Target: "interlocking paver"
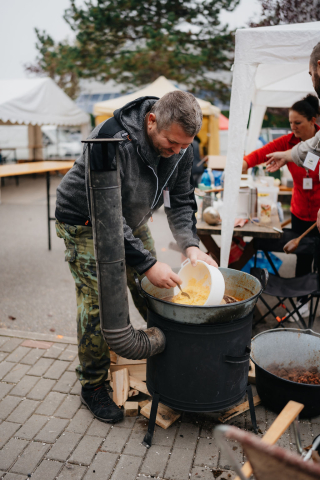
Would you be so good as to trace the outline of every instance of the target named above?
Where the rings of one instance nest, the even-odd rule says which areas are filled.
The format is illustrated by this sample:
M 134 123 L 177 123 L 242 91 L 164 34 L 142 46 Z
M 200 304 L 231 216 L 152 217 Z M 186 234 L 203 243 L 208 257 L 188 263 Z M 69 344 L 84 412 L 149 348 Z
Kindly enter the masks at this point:
M 199 425 L 195 425 L 191 423 L 181 423 L 176 438 L 174 445 L 175 448 L 179 448 L 188 449 L 194 450 L 199 434 Z
M 15 473 L 26 474 L 32 472 L 44 456 L 49 447 L 48 445 L 44 445 L 38 442 L 31 442 L 28 446 L 20 456 L 17 461 L 11 469 L 11 471 Z
M 32 475 L 32 480 L 54 480 L 63 466 L 63 464 L 56 461 L 43 460 Z
M 25 475 L 22 475 L 14 473 L 7 473 L 5 477 L 5 480 L 25 480 Z M 1 476 L 0 478 L 2 478 Z
M 85 435 L 82 439 L 77 447 L 71 456 L 69 462 L 85 465 L 89 465 L 93 459 L 93 458 L 97 451 L 103 440 L 98 437 L 92 437 Z
M 105 439 L 111 427 L 111 425 L 100 421 L 96 419 L 94 419 L 87 432 L 88 435 L 93 436 L 97 436 Z
M 141 458 L 127 455 L 122 455 L 119 461 L 111 478 L 111 480 L 131 480 L 136 478 L 141 462 Z
M 41 341 L 37 340 L 25 339 L 21 345 L 22 346 L 24 346 L 37 349 L 42 349 L 46 350 L 50 348 L 53 344 L 53 342 Z
M 14 434 L 20 427 L 20 425 L 15 423 L 8 422 L 4 422 L 1 424 L 0 431 L 0 448 L 2 448 L 5 444 Z
M 108 480 L 116 462 L 118 458 L 118 454 L 111 453 L 105 452 L 99 452 L 90 466 L 87 473 L 84 478 L 84 480 L 97 480 L 95 479 L 104 480 Z
M 5 352 L 0 352 L 0 362 L 2 362 L 9 354 Z
M 229 447 L 232 451 L 234 457 L 236 458 L 240 465 L 242 465 L 241 464 L 243 460 L 243 451 L 241 447 L 238 442 L 225 440 L 227 443 Z M 227 457 L 223 451 L 220 451 L 220 453 L 218 467 L 222 468 L 227 470 L 232 469 L 229 458 Z
M 175 439 L 178 427 L 178 426 L 174 424 L 165 430 L 158 426 L 156 426 L 154 435 L 153 440 L 153 444 L 157 445 L 168 446 L 172 446 Z
M 0 400 L 8 394 L 14 387 L 14 385 L 5 383 L 4 382 L 0 382 Z
M 67 464 L 63 469 L 59 476 L 57 480 L 80 480 L 84 477 L 83 476 L 87 469 L 86 467 L 78 465 Z
M 69 362 L 59 360 L 55 360 L 54 362 L 44 375 L 44 377 L 56 380 L 58 380 L 67 368 L 69 366 Z
M 14 350 L 6 359 L 6 361 L 12 362 L 14 363 L 21 362 L 22 359 L 27 355 L 30 350 L 30 348 L 20 346 Z
M 60 344 L 56 343 L 58 344 L 54 344 L 45 352 L 44 357 L 47 358 L 57 359 L 66 348 L 68 346 L 65 344 Z
M 70 365 L 69 364 L 68 371 L 75 371 L 76 368 L 79 364 L 79 359 L 77 356 Z
M 169 480 L 177 480 L 188 479 L 189 473 L 191 468 L 193 457 L 193 451 L 190 449 L 173 449 L 172 453 L 170 457 L 168 465 L 166 469 L 164 477 Z
M 69 419 L 73 417 L 78 409 L 79 409 L 81 403 L 79 397 L 71 395 L 70 395 L 65 398 L 65 399 L 62 404 L 58 409 L 55 414 L 55 416 L 63 418 L 67 418 Z
M 61 404 L 66 397 L 66 396 L 67 395 L 56 392 L 50 392 L 44 400 L 39 406 L 37 409 L 36 413 L 43 415 L 47 415 L 50 416 L 54 414 L 57 409 Z
M 11 438 L 10 440 L 3 448 L 0 452 L 0 470 L 8 470 L 12 464 L 18 457 L 18 456 L 24 449 L 29 443 L 25 440 Z
M 124 419 L 116 425 L 118 426 L 116 427 L 123 428 L 128 428 L 132 429 L 135 424 L 137 417 L 124 417 Z
M 43 400 L 51 390 L 52 388 L 55 384 L 55 380 L 41 378 L 39 381 L 32 389 L 27 395 L 27 398 L 35 400 Z
M 67 431 L 83 434 L 85 433 L 89 426 L 92 422 L 94 417 L 88 409 L 82 409 L 82 408 L 78 410 L 76 414 L 71 421 L 67 428 Z
M 68 420 L 64 419 L 56 418 L 51 418 L 45 425 L 37 435 L 35 438 L 36 441 L 39 441 L 49 443 L 54 443 L 56 440 L 64 430 L 68 423 Z
M 200 438 L 199 441 L 196 452 L 195 460 L 194 461 L 194 465 L 199 466 L 206 466 L 215 467 L 218 465 L 219 455 L 219 450 L 215 440 L 211 438 Z
M 69 456 L 79 442 L 82 437 L 80 434 L 69 432 L 65 432 L 58 438 L 56 442 L 46 456 L 48 458 L 64 462 L 68 459 Z
M 77 345 L 73 345 L 69 344 L 65 350 L 62 353 L 59 358 L 59 360 L 62 360 L 72 362 L 76 357 L 78 353 L 78 349 Z
M 33 414 L 39 403 L 39 402 L 27 399 L 23 399 L 20 403 L 10 415 L 7 419 L 9 421 L 18 423 L 22 424 Z M 18 397 L 10 397 L 13 399 L 22 400 Z
M 68 372 L 68 371 L 64 373 L 63 374 L 55 386 L 54 385 L 53 391 L 57 391 L 63 393 L 69 393 L 77 380 L 77 378 L 74 372 Z M 65 363 L 67 362 L 62 362 Z
M 70 392 L 71 394 L 76 395 L 80 395 L 82 387 L 81 386 L 80 382 L 78 381 L 77 381 Z
M 11 383 L 18 383 L 28 371 L 30 368 L 30 366 L 21 364 L 17 363 L 19 364 L 12 364 L 14 365 L 12 369 L 10 371 L 3 379 L 3 381 Z
M 4 343 L 0 346 L 0 351 L 11 353 L 14 350 L 21 344 L 23 340 L 18 338 L 10 338 Z
M 44 416 L 34 414 L 29 418 L 16 434 L 17 437 L 28 440 L 32 440 L 34 437 L 47 422 L 48 418 Z
M 53 359 L 45 358 L 40 358 L 33 366 L 30 370 L 29 373 L 29 375 L 40 376 L 44 375 L 47 370 L 48 370 L 54 361 Z
M 126 455 L 144 456 L 146 452 L 146 447 L 142 445 L 143 438 L 141 436 L 140 432 L 132 432 L 131 436 L 127 442 L 126 443 L 125 448 L 123 453 Z
M 156 477 L 163 477 L 165 468 L 168 460 L 170 451 L 170 447 L 167 447 L 159 445 L 155 445 L 148 450 L 146 457 L 142 465 L 141 471 L 144 475 L 148 475 Z
M 10 414 L 17 406 L 21 401 L 21 398 L 9 396 L 7 396 L 1 401 L 0 406 L 0 419 L 6 419 Z
M 110 431 L 108 435 L 101 448 L 102 451 L 108 451 L 114 453 L 121 453 L 129 437 L 131 430 L 127 429 L 120 428 L 115 426 Z
M 39 380 L 39 377 L 32 376 L 26 375 L 19 382 L 13 389 L 12 388 L 11 394 L 16 396 L 25 397 L 28 393 L 35 385 Z
M 14 366 L 14 364 L 10 362 L 8 362 L 4 361 L 0 363 L 0 379 L 3 379 L 7 374 Z
M 45 352 L 45 350 L 36 348 L 31 348 L 29 353 L 21 360 L 21 363 L 30 365 L 34 365 L 42 356 Z

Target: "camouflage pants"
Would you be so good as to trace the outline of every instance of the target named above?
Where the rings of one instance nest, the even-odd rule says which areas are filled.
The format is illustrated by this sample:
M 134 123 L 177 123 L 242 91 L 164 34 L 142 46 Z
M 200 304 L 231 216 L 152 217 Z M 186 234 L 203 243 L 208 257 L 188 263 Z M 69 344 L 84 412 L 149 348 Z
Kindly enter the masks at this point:
M 56 230 L 58 237 L 63 238 L 66 246 L 65 259 L 69 263 L 69 267 L 75 282 L 77 306 L 77 327 L 78 351 L 80 364 L 76 369 L 76 374 L 82 385 L 90 384 L 95 385 L 101 384 L 107 379 L 110 362 L 110 358 L 108 346 L 101 333 L 100 324 L 97 281 L 92 232 L 92 228 L 85 226 L 72 226 L 56 221 Z M 133 275 L 135 271 L 132 267 L 127 266 L 127 283 L 136 306 L 142 316 L 146 321 L 146 307 L 135 286 Z M 145 247 L 155 256 L 154 243 L 151 233 L 147 225 L 143 225 L 134 232 L 135 236 L 141 239 Z

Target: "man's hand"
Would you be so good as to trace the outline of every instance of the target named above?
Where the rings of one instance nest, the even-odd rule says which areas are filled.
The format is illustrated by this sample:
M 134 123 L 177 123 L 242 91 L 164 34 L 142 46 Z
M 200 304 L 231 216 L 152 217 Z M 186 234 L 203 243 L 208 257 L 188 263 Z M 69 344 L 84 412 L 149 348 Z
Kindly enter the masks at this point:
M 175 287 L 177 282 L 179 285 L 183 282 L 178 275 L 173 272 L 169 265 L 157 261 L 150 269 L 145 272 L 145 274 L 149 281 L 155 286 L 161 288 L 168 288 Z
M 190 260 L 192 265 L 196 267 L 197 260 L 201 260 L 215 267 L 218 267 L 217 263 L 208 255 L 203 252 L 197 247 L 188 247 L 186 250 L 186 255 Z
M 283 166 L 289 161 L 292 161 L 291 153 L 291 149 L 287 151 L 283 152 L 276 152 L 268 154 L 265 156 L 269 159 L 266 163 L 266 168 L 268 172 L 274 172 L 278 170 Z
M 317 227 L 320 233 L 320 209 L 318 210 L 317 219 Z

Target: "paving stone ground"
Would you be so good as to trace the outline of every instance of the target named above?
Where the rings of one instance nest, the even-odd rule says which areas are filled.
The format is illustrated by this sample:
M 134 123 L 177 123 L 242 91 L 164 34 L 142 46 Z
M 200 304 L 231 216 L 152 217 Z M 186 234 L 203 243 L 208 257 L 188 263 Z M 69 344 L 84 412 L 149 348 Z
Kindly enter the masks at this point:
M 115 426 L 97 421 L 80 402 L 80 390 L 74 371 L 77 361 L 76 339 L 72 338 L 0 329 L 0 480 L 26 480 L 30 477 L 35 480 L 135 480 L 146 478 L 155 478 L 163 480 L 233 480 L 236 476 L 227 458 L 221 454 L 214 438 L 213 431 L 217 421 L 217 414 L 185 414 L 167 430 L 156 427 L 152 448 L 148 450 L 141 444 L 149 422 L 144 417 L 128 418 Z M 320 433 L 320 416 L 311 420 L 303 420 L 301 424 L 302 442 L 304 446 L 311 445 L 313 437 Z M 256 411 L 260 437 L 276 418 L 275 414 L 266 410 L 263 406 L 257 406 Z M 228 422 L 238 427 L 251 430 L 250 417 L 247 412 Z M 295 448 L 292 432 L 288 431 L 280 439 L 279 444 L 291 450 Z M 233 445 L 233 451 L 240 464 L 244 462 L 243 453 L 239 446 Z

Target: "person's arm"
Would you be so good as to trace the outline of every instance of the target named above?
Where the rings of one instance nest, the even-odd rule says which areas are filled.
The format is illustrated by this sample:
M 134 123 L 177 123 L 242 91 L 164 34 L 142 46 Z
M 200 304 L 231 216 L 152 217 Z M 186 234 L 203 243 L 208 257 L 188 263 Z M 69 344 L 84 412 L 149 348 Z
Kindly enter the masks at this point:
M 288 137 L 291 135 L 286 135 L 278 138 L 272 141 L 260 148 L 254 151 L 247 155 L 243 159 L 243 171 L 247 165 L 247 169 L 266 162 L 268 154 L 270 154 L 274 152 L 283 151 L 287 150 L 288 146 Z
M 315 136 L 303 142 L 302 141 L 294 147 L 293 147 L 291 152 L 292 159 L 298 166 L 302 166 L 307 155 L 309 151 L 310 152 L 320 156 L 320 129 L 315 135 Z
M 211 265 L 217 266 L 216 262 L 208 255 L 207 255 L 199 249 L 199 240 L 196 229 L 196 219 L 195 215 L 197 208 L 194 194 L 194 190 L 190 182 L 193 159 L 193 154 L 192 147 L 189 147 L 180 161 L 178 177 L 173 189 L 170 192 L 170 200 L 171 208 L 165 207 L 165 212 L 168 219 L 169 226 L 176 241 L 181 249 L 190 260 L 194 266 L 197 260 L 202 260 Z

